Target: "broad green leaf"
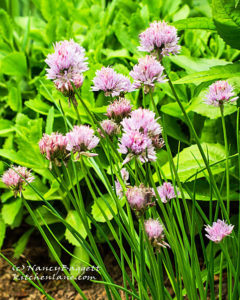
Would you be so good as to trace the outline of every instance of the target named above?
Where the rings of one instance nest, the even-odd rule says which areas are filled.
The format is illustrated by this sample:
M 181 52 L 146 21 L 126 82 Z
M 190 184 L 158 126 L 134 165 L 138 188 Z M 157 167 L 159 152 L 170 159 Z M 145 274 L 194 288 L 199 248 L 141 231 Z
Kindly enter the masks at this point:
M 183 84 L 190 83 L 199 84 L 203 82 L 220 79 L 226 79 L 228 78 L 240 76 L 240 63 L 235 63 L 233 64 L 228 64 L 224 66 L 218 66 L 210 68 L 208 71 L 204 71 L 191 74 L 174 81 L 174 84 Z
M 182 20 L 177 21 L 172 23 L 172 25 L 176 27 L 179 30 L 195 29 L 208 30 L 216 30 L 216 28 L 212 19 L 211 18 L 203 17 L 193 17 L 195 18 L 190 18 Z
M 16 259 L 18 259 L 24 251 L 28 242 L 29 239 L 34 229 L 32 228 L 28 230 L 19 238 L 19 239 L 14 246 L 14 253 L 13 257 Z
M 8 14 L 7 14 L 5 10 L 1 9 L 0 10 L 0 34 L 4 39 L 5 40 L 12 42 L 13 30 L 10 18 Z
M 216 26 L 218 32 L 225 42 L 234 48 L 240 49 L 240 38 L 239 40 L 240 32 L 240 4 L 238 4 L 235 8 L 235 0 L 213 0 L 212 3 L 213 19 Z
M 199 150 L 196 144 L 182 150 L 179 154 L 173 158 L 176 167 L 178 162 L 178 175 L 181 181 L 187 180 L 190 176 L 195 174 L 199 170 L 205 167 L 205 165 Z M 205 153 L 209 160 L 209 165 L 225 158 L 225 153 L 224 146 L 217 144 L 212 144 L 202 143 L 202 147 Z M 166 178 L 171 179 L 171 174 L 170 165 L 168 161 L 162 168 L 163 173 L 165 174 Z M 213 174 L 217 174 L 224 171 L 224 163 L 222 163 L 212 167 Z M 197 178 L 204 177 L 204 173 L 202 172 L 198 174 Z M 191 181 L 195 180 L 195 176 L 189 180 Z
M 70 265 L 70 274 L 75 278 L 80 275 L 84 274 L 87 267 L 88 267 L 90 260 L 90 258 L 88 254 L 85 249 L 81 246 L 74 248 L 73 255 L 77 257 L 78 258 L 73 257 L 71 258 Z
M 43 218 L 46 224 L 54 224 L 59 222 L 59 218 L 58 218 L 51 213 L 45 206 L 41 206 L 35 210 L 34 211 L 35 216 L 39 224 L 39 225 L 43 226 L 44 225 L 44 221 L 43 223 L 42 219 Z M 33 220 L 31 216 L 29 215 L 25 220 L 27 224 L 36 226 L 36 225 Z M 42 218 L 40 217 L 41 214 Z M 39 214 L 40 212 L 40 215 Z
M 69 211 L 67 216 L 66 218 L 66 222 L 67 222 L 84 238 L 88 237 L 87 236 L 87 232 L 86 231 L 83 223 L 77 212 L 77 211 L 72 210 L 70 211 Z M 75 246 L 79 247 L 81 246 L 77 239 L 76 239 L 70 231 L 71 230 L 67 229 L 66 228 L 65 237 L 68 241 L 70 243 Z M 90 225 L 90 221 L 88 220 L 89 221 L 89 225 Z
M 108 220 L 109 220 L 113 219 L 113 216 L 107 205 L 104 200 L 100 197 L 95 200 L 92 206 L 92 214 L 94 218 L 97 222 L 106 222 L 105 218 L 101 211 L 99 207 L 99 205 L 104 212 Z M 105 193 L 104 197 L 107 202 L 112 209 L 115 214 L 117 213 L 117 207 L 114 201 L 110 195 L 106 194 Z M 120 200 L 121 205 L 125 205 L 124 204 L 123 200 Z
M 0 250 L 2 246 L 4 241 L 6 230 L 6 225 L 3 219 L 1 213 L 0 216 Z
M 8 103 L 10 107 L 13 111 L 17 111 L 20 112 L 22 108 L 22 102 L 21 93 L 19 89 L 20 88 L 12 87 L 11 87 L 9 91 L 8 99 Z
M 41 14 L 42 12 L 43 17 L 47 20 L 51 19 L 53 14 L 53 11 L 55 15 L 57 12 L 57 4 L 58 2 L 54 0 L 40 0 Z
M 45 130 L 46 134 L 51 134 L 53 131 L 54 115 L 54 107 L 52 106 L 49 110 L 47 117 L 46 123 L 46 127 Z
M 2 60 L 1 63 L 1 72 L 8 75 L 19 76 L 27 76 L 27 64 L 25 54 L 21 52 L 14 52 L 10 54 L 5 56 Z
M 176 56 L 171 56 L 169 57 L 172 62 L 177 65 L 186 70 L 189 74 L 197 72 L 209 70 L 212 67 L 220 65 L 226 65 L 230 63 L 228 61 L 213 58 L 209 59 L 205 58 L 199 58 L 182 55 L 178 55 Z
M 124 18 L 121 12 L 115 17 L 114 24 L 114 31 L 117 38 L 120 43 L 123 47 L 133 53 L 135 53 L 137 50 L 137 45 L 136 41 L 133 41 L 130 36 L 128 31 L 128 27 L 124 24 L 123 20 Z
M 9 134 L 10 133 L 14 131 L 16 129 L 14 129 L 12 121 L 4 119 L 1 119 L 0 122 L 0 136 L 8 136 Z
M 165 113 L 166 114 L 170 115 L 170 116 L 178 118 L 185 122 L 185 119 L 181 110 L 178 104 L 179 103 L 174 102 L 170 102 L 172 103 L 165 104 L 161 106 L 161 111 Z M 188 104 L 183 102 L 182 104 L 185 108 L 186 110 L 187 105 Z
M 6 225 L 12 225 L 14 222 L 15 218 L 20 210 L 22 205 L 22 199 L 20 198 L 16 198 L 11 200 L 6 203 L 3 204 L 2 209 L 2 217 Z

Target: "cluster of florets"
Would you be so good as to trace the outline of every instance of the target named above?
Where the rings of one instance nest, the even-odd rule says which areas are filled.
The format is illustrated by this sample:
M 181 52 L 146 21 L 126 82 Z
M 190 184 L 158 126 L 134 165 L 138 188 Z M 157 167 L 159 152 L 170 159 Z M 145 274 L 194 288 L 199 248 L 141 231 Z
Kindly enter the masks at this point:
M 154 193 L 152 188 L 146 187 L 142 184 L 139 186 L 129 187 L 126 192 L 126 197 L 129 204 L 131 208 L 135 210 L 137 212 L 143 213 L 147 207 L 155 204 L 152 200 L 154 196 Z
M 121 123 L 123 131 L 123 134 L 120 140 L 119 148 L 119 152 L 127 155 L 124 161 L 124 164 L 130 161 L 132 158 L 137 157 L 141 162 L 154 161 L 156 160 L 156 155 L 155 148 L 161 148 L 163 145 L 163 141 L 161 137 L 162 130 L 160 125 L 155 118 L 155 113 L 147 109 L 140 108 L 136 110 L 131 112 L 129 118 L 124 118 Z
M 70 155 L 70 152 L 77 153 L 77 159 L 81 155 L 88 156 L 88 157 L 97 155 L 97 154 L 89 152 L 90 151 L 97 146 L 99 142 L 99 138 L 94 135 L 94 130 L 89 127 L 90 126 L 83 125 L 79 126 L 74 126 L 74 128 L 64 136 L 64 135 L 57 133 L 53 133 L 50 135 L 44 134 L 42 138 L 39 143 L 40 152 L 45 155 L 45 156 L 50 162 L 56 164 L 54 165 L 61 166 L 62 160 L 65 164 Z
M 145 230 L 148 237 L 153 246 L 158 250 L 162 247 L 167 248 L 165 247 L 170 247 L 169 244 L 164 241 L 164 228 L 162 224 L 156 219 L 149 219 L 144 222 L 144 224 Z
M 54 162 L 57 166 L 61 166 L 61 161 L 65 162 L 66 159 L 69 153 L 66 148 L 68 143 L 67 140 L 66 136 L 63 135 L 59 133 L 52 133 L 51 135 L 45 134 L 44 134 L 42 138 L 39 142 L 39 146 L 41 154 L 45 155 L 46 159 L 47 159 L 51 162 Z
M 235 95 L 233 87 L 226 81 L 218 81 L 209 86 L 209 91 L 207 95 L 206 94 L 205 103 L 211 105 L 212 105 L 216 107 L 220 107 L 227 103 L 232 103 L 234 102 L 239 98 Z
M 123 118 L 128 117 L 132 109 L 132 106 L 129 100 L 120 97 L 120 98 L 111 103 L 110 104 L 107 108 L 107 116 L 109 119 L 113 119 L 116 123 L 119 123 Z
M 103 120 L 100 124 L 101 126 L 102 127 L 98 129 L 98 131 L 102 137 L 104 137 L 104 133 L 110 137 L 116 134 L 119 134 L 121 128 L 120 123 L 122 119 L 126 117 L 130 114 L 132 107 L 129 100 L 125 99 L 126 98 L 119 97 L 119 98 L 115 100 L 111 103 L 109 105 L 107 108 L 107 114 L 106 114 L 108 118 L 107 120 Z
M 140 41 L 140 46 L 137 48 L 141 51 L 149 52 L 149 53 L 153 52 L 157 52 L 159 55 L 164 56 L 171 54 L 175 54 L 179 53 L 180 49 L 180 45 L 179 47 L 178 42 L 179 39 L 177 35 L 177 31 L 175 27 L 169 25 L 164 21 L 155 22 L 156 22 L 151 23 L 149 28 L 148 28 L 143 32 L 139 35 Z
M 162 186 L 157 187 L 157 191 L 162 202 L 165 203 L 169 202 L 171 199 L 176 198 L 176 194 L 173 185 L 169 182 L 164 182 L 162 185 Z M 179 194 L 178 190 L 177 192 L 177 196 Z
M 212 241 L 216 243 L 217 243 L 221 242 L 223 238 L 231 234 L 234 227 L 233 225 L 229 225 L 224 221 L 218 219 L 217 222 L 213 222 L 212 226 L 208 225 L 205 228 L 206 233 L 207 231 L 206 237 L 207 237 Z
M 163 71 L 164 69 L 161 64 L 157 61 L 155 57 L 146 55 L 144 58 L 141 58 L 138 60 L 138 64 L 134 66 L 132 71 L 130 72 L 130 76 L 134 79 L 133 86 L 134 89 L 138 89 L 142 87 L 144 88 L 144 93 L 146 94 L 154 90 L 155 83 L 160 83 L 165 82 Z
M 56 88 L 68 96 L 70 95 L 73 89 L 72 84 L 77 88 L 81 87 L 84 79 L 83 74 L 88 68 L 85 55 L 85 49 L 76 43 L 72 40 L 68 41 L 64 41 L 58 42 L 54 45 L 54 53 L 48 55 L 45 61 L 49 67 L 47 70 L 47 78 L 53 80 L 55 84 Z
M 24 185 L 26 185 L 34 180 L 34 176 L 32 176 L 31 171 L 26 168 L 26 167 L 17 166 L 13 166 L 7 170 L 3 175 L 2 178 L 2 182 L 9 188 L 13 190 L 15 198 L 18 194 L 19 193 L 21 197 L 21 195 Z
M 93 80 L 94 86 L 92 86 L 92 91 L 103 91 L 106 97 L 107 96 L 116 96 L 123 95 L 128 92 L 132 92 L 132 86 L 130 80 L 125 76 L 116 72 L 112 68 L 108 67 L 102 67 L 101 69 L 96 71 L 96 75 Z
M 80 155 L 88 156 L 89 157 L 98 155 L 96 153 L 92 153 L 88 152 L 90 151 L 97 146 L 99 142 L 99 138 L 94 135 L 94 130 L 92 129 L 88 126 L 84 125 L 79 125 L 81 126 L 74 126 L 74 128 L 70 132 L 66 134 L 67 141 L 67 145 L 66 149 L 73 152 L 74 153 L 78 153 L 78 157 Z

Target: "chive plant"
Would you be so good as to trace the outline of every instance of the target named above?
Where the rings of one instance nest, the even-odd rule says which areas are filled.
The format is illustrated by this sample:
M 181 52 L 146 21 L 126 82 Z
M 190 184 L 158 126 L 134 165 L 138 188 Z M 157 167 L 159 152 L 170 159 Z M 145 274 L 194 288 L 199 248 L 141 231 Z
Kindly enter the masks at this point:
M 233 87 L 227 81 L 219 81 L 211 85 L 205 99 L 206 105 L 218 106 L 221 112 L 226 158 L 214 164 L 226 163 L 226 173 L 227 204 L 225 204 L 208 158 L 208 153 L 203 147 L 192 122 L 176 91 L 168 73 L 162 65 L 164 56 L 177 54 L 180 50 L 176 29 L 164 22 L 153 22 L 148 29 L 140 34 L 140 50 L 150 54 L 139 60 L 130 73 L 134 81 L 132 85 L 128 78 L 108 67 L 97 71 L 93 83 L 92 91 L 102 92 L 112 100 L 107 109 L 107 119 L 102 120 L 90 110 L 87 101 L 81 94 L 81 86 L 84 79 L 83 74 L 88 68 L 84 49 L 72 40 L 60 42 L 55 45 L 55 52 L 46 58 L 48 78 L 54 81 L 56 88 L 68 97 L 70 105 L 74 106 L 77 118 L 77 124 L 72 124 L 65 116 L 60 104 L 56 104 L 62 116 L 66 131 L 65 135 L 60 133 L 44 134 L 39 143 L 40 151 L 50 163 L 49 170 L 60 185 L 63 204 L 66 211 L 75 210 L 86 232 L 87 238 L 65 218 L 63 212 L 56 210 L 52 204 L 44 198 L 32 184 L 33 178 L 30 171 L 21 167 L 11 166 L 2 177 L 3 182 L 14 191 L 15 195 L 19 194 L 27 183 L 41 199 L 46 209 L 60 221 L 78 242 L 91 259 L 91 265 L 96 267 L 101 279 L 92 281 L 104 284 L 108 299 L 121 299 L 120 290 L 129 299 L 184 299 L 208 299 L 209 293 L 211 299 L 223 299 L 222 285 L 223 271 L 227 271 L 228 299 L 240 299 L 239 277 L 240 269 L 239 249 L 240 245 L 240 230 L 230 224 L 230 162 L 232 158 L 239 158 L 239 109 L 236 128 L 238 152 L 230 157 L 224 113 L 224 106 L 237 100 Z M 180 178 L 178 173 L 179 161 L 174 160 L 173 155 L 168 139 L 168 129 L 164 118 L 160 118 L 161 113 L 153 95 L 157 92 L 156 83 L 165 82 L 169 85 L 186 121 L 204 162 L 204 168 L 192 152 L 192 155 L 200 167 L 196 171 L 191 190 Z M 36 215 L 28 201 L 24 199 L 24 203 L 58 264 L 63 267 L 61 259 L 56 252 L 45 230 L 49 233 L 62 249 L 81 263 L 89 264 L 66 249 L 48 225 L 41 214 Z M 110 276 L 95 238 L 93 228 L 97 229 L 112 253 L 122 273 L 123 285 L 117 285 Z M 88 193 L 96 204 L 115 242 L 113 247 L 111 239 L 89 212 L 82 188 L 82 181 L 86 185 Z M 203 173 L 209 188 L 209 210 L 203 210 L 197 201 L 197 179 L 199 173 Z M 166 150 L 172 178 L 167 177 L 158 158 L 158 153 L 164 146 Z M 140 104 L 130 102 L 128 95 L 136 89 L 142 89 L 143 109 Z M 84 109 L 88 117 L 88 124 L 83 124 L 79 112 L 79 106 Z M 44 290 L 41 283 L 30 282 L 49 299 L 53 299 Z M 109 168 L 104 167 L 98 155 L 99 147 L 103 152 Z M 87 298 L 72 277 L 71 282 L 82 297 Z M 219 291 L 214 287 L 214 277 L 219 273 Z M 213 211 L 213 196 L 217 201 L 216 212 Z M 110 220 L 105 208 L 109 211 L 114 220 Z M 203 220 L 205 228 L 200 225 Z M 44 231 L 40 223 L 45 225 Z M 179 144 L 177 158 L 180 151 Z M 147 96 L 150 100 L 147 105 Z

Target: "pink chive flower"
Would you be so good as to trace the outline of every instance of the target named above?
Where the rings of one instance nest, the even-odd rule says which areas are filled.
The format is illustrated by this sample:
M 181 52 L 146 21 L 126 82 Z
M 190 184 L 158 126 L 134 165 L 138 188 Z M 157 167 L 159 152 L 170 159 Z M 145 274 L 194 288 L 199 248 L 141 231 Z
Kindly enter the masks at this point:
M 167 182 L 164 182 L 162 186 L 157 187 L 157 190 L 162 202 L 165 203 L 166 203 L 171 199 L 176 198 L 176 194 L 175 193 L 174 188 L 171 183 Z
M 130 113 L 132 109 L 132 107 L 130 103 L 131 102 L 124 98 L 119 98 L 110 104 L 107 108 L 107 117 L 111 119 L 113 119 L 118 123 L 124 118 L 128 116 Z
M 145 230 L 148 237 L 151 242 L 153 242 L 153 245 L 159 248 L 162 247 L 166 248 L 166 246 L 170 247 L 169 246 L 164 240 L 164 228 L 162 224 L 157 220 L 153 219 L 149 219 L 144 222 L 144 224 Z
M 119 127 L 118 126 L 114 121 L 110 120 L 104 120 L 100 123 L 103 130 L 107 135 L 111 136 L 118 133 L 118 132 Z M 103 138 L 104 136 L 104 134 L 102 132 L 100 128 L 99 127 L 98 131 Z
M 120 140 L 119 148 L 119 152 L 123 154 L 127 154 L 127 156 L 123 162 L 123 164 L 125 164 L 135 157 L 138 157 L 141 162 L 154 161 L 156 161 L 156 154 L 150 138 L 144 134 L 140 132 L 136 131 L 130 131 L 128 132 L 123 134 Z
M 92 86 L 92 91 L 104 91 L 106 97 L 112 95 L 113 97 L 122 94 L 133 91 L 132 90 L 132 88 L 130 80 L 128 78 L 121 74 L 116 73 L 112 68 L 108 67 L 102 67 L 101 70 L 96 71 L 96 75 L 94 79 L 93 80 L 94 86 Z
M 74 152 L 72 153 L 77 153 L 78 151 L 78 154 L 83 155 L 90 157 L 92 156 L 96 156 L 98 154 L 85 152 L 91 150 L 97 146 L 99 142 L 99 138 L 94 135 L 94 130 L 90 128 L 91 127 L 84 125 L 80 125 L 82 126 L 74 126 L 73 130 L 66 134 L 67 141 L 67 145 L 66 150 Z
M 127 170 L 125 169 L 127 168 L 122 168 L 120 172 L 121 173 L 121 177 L 125 186 L 129 185 L 128 181 L 129 179 L 129 174 Z M 123 196 L 123 190 L 122 186 L 119 181 L 118 179 L 115 181 L 115 185 L 116 193 L 119 199 L 121 199 Z
M 45 155 L 46 157 L 49 161 L 53 161 L 56 165 L 60 166 L 61 164 L 61 160 L 65 159 L 68 153 L 66 149 L 67 145 L 67 138 L 61 134 L 57 133 L 52 133 L 51 135 L 45 134 L 44 134 L 42 138 L 39 142 L 39 146 L 41 154 Z
M 206 237 L 212 241 L 216 243 L 217 243 L 221 242 L 224 237 L 229 235 L 231 234 L 234 227 L 234 225 L 229 225 L 224 221 L 218 219 L 217 222 L 213 222 L 213 224 L 211 227 L 210 225 L 206 225 L 205 231 L 207 232 Z
M 9 188 L 13 190 L 15 198 L 19 192 L 20 196 L 23 189 L 24 184 L 26 184 L 30 183 L 34 180 L 34 176 L 32 176 L 31 171 L 26 168 L 27 167 L 16 166 L 12 166 L 12 168 L 10 168 L 3 174 L 2 178 L 2 182 Z
M 69 93 L 69 91 L 72 91 L 72 82 L 78 89 L 82 84 L 84 79 L 82 73 L 88 70 L 85 54 L 85 49 L 76 43 L 72 39 L 69 41 L 63 41 L 57 42 L 54 46 L 54 53 L 48 55 L 45 61 L 49 67 L 47 70 L 47 78 L 53 80 L 57 89 L 64 93 Z
M 155 204 L 151 201 L 151 200 L 153 196 L 153 193 L 151 188 L 148 188 L 141 184 L 139 187 L 136 186 L 128 188 L 126 192 L 126 197 L 129 204 L 131 208 L 136 210 L 137 211 L 142 211 L 147 208 L 147 206 Z
M 142 87 L 143 85 L 144 89 L 145 94 L 149 93 L 150 90 L 154 90 L 155 83 L 161 83 L 165 82 L 163 72 L 164 69 L 160 63 L 152 56 L 148 56 L 148 55 L 143 58 L 138 59 L 138 64 L 134 66 L 132 72 L 131 70 L 130 75 L 134 80 L 133 87 L 134 89 L 138 89 Z
M 206 96 L 205 103 L 216 107 L 220 107 L 222 105 L 226 103 L 230 103 L 234 102 L 239 98 L 237 97 L 236 97 L 232 86 L 226 81 L 218 81 L 209 86 L 209 92 Z
M 177 35 L 177 31 L 175 27 L 169 25 L 164 21 L 155 22 L 151 23 L 149 28 L 148 28 L 143 32 L 139 35 L 140 41 L 140 47 L 137 48 L 141 51 L 149 52 L 150 53 L 156 50 L 157 51 L 163 56 L 169 55 L 170 53 L 175 54 L 179 53 L 180 49 L 180 45 L 179 47 L 178 42 L 179 39 Z
M 162 133 L 162 129 L 160 125 L 155 118 L 155 113 L 147 109 L 139 108 L 131 112 L 130 117 L 131 118 L 125 118 L 121 123 L 125 132 L 136 130 L 148 135 L 149 137 L 153 137 L 158 136 Z

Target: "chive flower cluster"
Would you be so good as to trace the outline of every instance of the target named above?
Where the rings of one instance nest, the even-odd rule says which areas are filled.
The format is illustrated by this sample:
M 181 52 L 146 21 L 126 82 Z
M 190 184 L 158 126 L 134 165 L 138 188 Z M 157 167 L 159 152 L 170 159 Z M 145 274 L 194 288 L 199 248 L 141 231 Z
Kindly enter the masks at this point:
M 45 61 L 49 67 L 47 70 L 47 78 L 53 80 L 57 89 L 69 96 L 69 92 L 73 91 L 72 83 L 78 88 L 82 86 L 83 80 L 84 80 L 83 73 L 88 70 L 87 58 L 85 56 L 85 49 L 76 43 L 72 39 L 69 41 L 65 41 L 57 42 L 54 46 L 54 53 L 48 55 Z
M 14 192 L 14 196 L 17 197 L 18 193 L 19 193 L 21 197 L 21 194 L 24 189 L 24 186 L 30 183 L 34 180 L 34 176 L 32 175 L 31 171 L 26 168 L 27 167 L 17 166 L 13 166 L 7 170 L 3 175 L 2 178 L 2 182 L 9 188 Z
M 162 130 L 160 125 L 155 117 L 155 113 L 147 109 L 140 108 L 131 112 L 128 118 L 124 118 L 122 122 L 121 122 L 123 134 L 119 141 L 119 152 L 127 155 L 123 163 L 125 164 L 135 157 L 139 159 L 141 162 L 156 161 L 156 153 L 155 148 L 161 148 L 163 145 L 163 141 L 161 137 Z

